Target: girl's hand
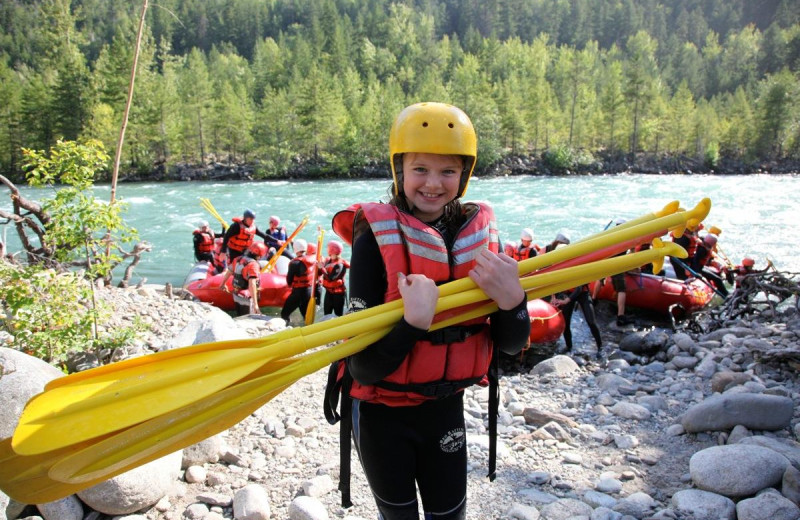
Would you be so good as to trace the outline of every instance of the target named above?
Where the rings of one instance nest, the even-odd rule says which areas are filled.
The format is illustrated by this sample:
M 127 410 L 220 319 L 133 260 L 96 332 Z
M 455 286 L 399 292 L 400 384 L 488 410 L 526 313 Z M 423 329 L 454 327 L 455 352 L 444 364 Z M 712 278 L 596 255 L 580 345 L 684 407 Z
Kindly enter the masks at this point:
M 439 288 L 432 279 L 420 274 L 411 274 L 406 276 L 402 273 L 398 273 L 398 288 L 403 300 L 404 310 L 404 318 L 408 324 L 420 329 L 428 330 L 432 323 L 439 294 Z
M 517 262 L 504 253 L 494 254 L 487 249 L 482 251 L 476 260 L 476 265 L 469 273 L 470 278 L 493 300 L 497 303 L 500 310 L 511 310 L 523 300 L 524 292 L 519 281 L 518 266 Z

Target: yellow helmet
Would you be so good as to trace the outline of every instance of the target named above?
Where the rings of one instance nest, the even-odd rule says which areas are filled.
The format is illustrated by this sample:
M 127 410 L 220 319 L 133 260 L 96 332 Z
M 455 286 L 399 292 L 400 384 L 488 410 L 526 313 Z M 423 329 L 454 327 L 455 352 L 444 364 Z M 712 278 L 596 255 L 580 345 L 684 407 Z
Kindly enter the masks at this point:
M 390 161 L 396 195 L 400 193 L 400 186 L 395 159 L 397 155 L 409 152 L 464 156 L 468 159 L 462 174 L 458 195 L 459 198 L 465 193 L 469 179 L 473 172 L 477 156 L 477 137 L 473 126 L 468 116 L 460 109 L 452 105 L 435 102 L 424 102 L 408 106 L 399 113 L 392 126 L 389 139 Z

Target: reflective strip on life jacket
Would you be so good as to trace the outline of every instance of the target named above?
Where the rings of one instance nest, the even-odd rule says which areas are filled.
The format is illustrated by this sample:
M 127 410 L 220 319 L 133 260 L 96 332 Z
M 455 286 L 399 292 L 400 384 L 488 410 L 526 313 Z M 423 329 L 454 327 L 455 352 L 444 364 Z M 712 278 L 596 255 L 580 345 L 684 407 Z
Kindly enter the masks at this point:
M 376 237 L 388 273 L 423 273 L 437 282 L 444 282 L 463 277 L 474 267 L 477 255 L 485 248 L 497 254 L 499 243 L 493 212 L 488 206 L 481 204 L 465 204 L 464 209 L 468 217 L 456 236 L 452 250 L 449 254 L 443 237 L 436 229 L 391 205 L 381 204 L 363 204 L 357 214 L 354 229 L 362 229 L 357 219 L 364 218 Z M 492 354 L 486 317 L 467 321 L 452 328 L 447 335 L 430 335 L 428 339 L 417 342 L 398 368 L 376 385 L 363 385 L 354 381 L 351 394 L 354 398 L 396 406 L 408 406 L 455 393 L 483 379 L 487 371 Z M 396 276 L 389 276 L 384 300 L 389 301 L 400 298 Z M 446 319 L 451 313 L 439 313 L 434 320 Z

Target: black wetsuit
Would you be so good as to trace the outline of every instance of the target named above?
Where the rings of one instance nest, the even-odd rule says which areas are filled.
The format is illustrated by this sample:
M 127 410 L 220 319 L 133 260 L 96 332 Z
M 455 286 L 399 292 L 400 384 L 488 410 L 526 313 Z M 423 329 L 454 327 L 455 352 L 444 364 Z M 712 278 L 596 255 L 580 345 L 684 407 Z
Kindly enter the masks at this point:
M 600 332 L 596 322 L 596 317 L 593 303 L 587 285 L 583 285 L 574 289 L 568 296 L 569 300 L 564 306 L 560 308 L 565 321 L 564 337 L 567 348 L 572 351 L 571 318 L 576 306 L 580 305 L 582 311 L 587 324 L 595 340 L 599 355 L 602 345 L 602 340 Z
M 721 276 L 706 267 L 713 254 L 704 244 L 700 244 L 697 248 L 694 256 L 689 259 L 689 267 L 703 277 L 715 287 L 723 298 L 727 298 L 728 291 Z
M 287 325 L 290 323 L 290 315 L 298 308 L 304 315 L 311 298 L 311 287 L 293 287 L 291 292 L 284 303 L 281 312 L 281 316 L 285 321 Z M 299 257 L 292 260 L 288 265 L 286 279 L 287 285 L 291 286 L 295 277 L 303 276 L 307 273 L 308 268 L 304 262 Z
M 355 444 L 382 517 L 386 520 L 419 519 L 415 485 L 419 488 L 423 509 L 428 518 L 453 520 L 465 518 L 467 454 L 462 392 L 414 406 L 390 407 L 382 404 L 353 400 L 352 417 Z M 426 336 L 426 331 L 413 327 L 402 318 L 389 334 L 363 351 L 348 358 L 348 368 L 354 379 L 363 384 L 374 384 L 390 374 L 401 364 L 416 342 Z M 355 240 L 351 261 L 350 282 L 351 312 L 384 303 L 387 281 L 386 269 L 374 236 L 369 230 Z M 526 305 L 527 297 L 516 308 L 506 311 L 498 311 L 491 315 L 491 338 L 501 350 L 510 354 L 517 354 L 526 344 L 530 328 Z M 444 233 L 449 250 L 452 245 Z

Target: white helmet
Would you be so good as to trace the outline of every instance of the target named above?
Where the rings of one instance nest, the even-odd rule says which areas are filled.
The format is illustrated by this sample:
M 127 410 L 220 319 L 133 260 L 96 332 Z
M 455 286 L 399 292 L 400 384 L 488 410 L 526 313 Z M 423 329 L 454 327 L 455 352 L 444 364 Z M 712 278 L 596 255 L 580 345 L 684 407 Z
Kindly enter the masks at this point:
M 198 227 L 202 229 L 202 228 L 207 227 L 209 226 L 209 222 L 204 220 L 203 220 L 198 223 Z
M 306 240 L 302 239 L 295 239 L 292 244 L 294 251 L 297 255 L 297 253 L 306 252 L 307 248 L 307 244 Z
M 534 231 L 530 228 L 524 228 L 521 232 L 520 239 L 523 240 L 528 240 L 532 241 L 534 236 Z

